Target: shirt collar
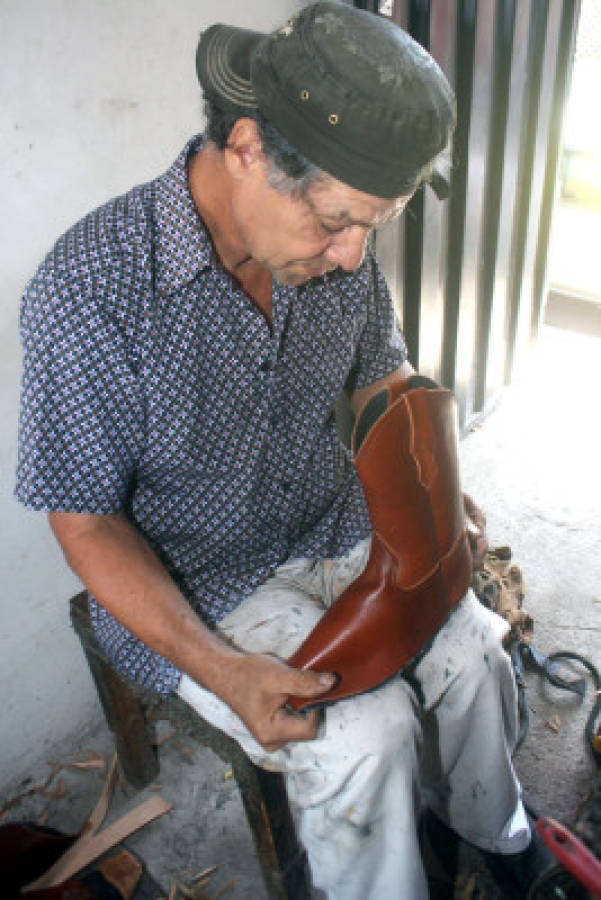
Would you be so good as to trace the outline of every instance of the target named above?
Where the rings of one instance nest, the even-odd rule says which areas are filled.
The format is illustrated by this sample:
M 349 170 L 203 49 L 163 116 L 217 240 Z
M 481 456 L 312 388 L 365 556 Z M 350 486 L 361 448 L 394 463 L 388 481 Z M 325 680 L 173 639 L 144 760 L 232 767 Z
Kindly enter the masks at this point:
M 202 269 L 213 264 L 213 249 L 209 235 L 196 209 L 189 189 L 187 167 L 190 156 L 201 148 L 203 139 L 201 135 L 197 135 L 187 143 L 170 168 L 154 182 L 155 246 L 155 270 L 158 287 L 161 293 L 171 294 L 190 281 Z

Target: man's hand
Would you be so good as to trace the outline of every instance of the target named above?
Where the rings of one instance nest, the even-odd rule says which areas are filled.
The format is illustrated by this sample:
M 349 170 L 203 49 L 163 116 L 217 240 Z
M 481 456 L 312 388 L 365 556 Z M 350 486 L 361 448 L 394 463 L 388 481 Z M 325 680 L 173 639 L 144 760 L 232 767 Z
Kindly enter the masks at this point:
M 236 662 L 230 662 L 228 669 L 228 688 L 220 695 L 238 715 L 265 749 L 271 751 L 278 749 L 288 742 L 310 740 L 316 738 L 319 710 L 313 710 L 306 714 L 300 714 L 284 708 L 288 696 L 298 696 L 316 699 L 331 689 L 336 679 L 334 675 L 300 670 L 291 667 L 276 657 L 262 654 L 241 654 Z
M 50 513 L 50 523 L 70 565 L 101 604 L 131 631 L 202 685 L 220 697 L 237 713 L 265 749 L 273 750 L 292 740 L 310 740 L 316 736 L 318 712 L 314 711 L 305 716 L 286 709 L 285 704 L 289 695 L 317 698 L 332 687 L 336 677 L 297 670 L 276 658 L 258 654 L 245 654 L 229 646 L 216 634 L 208 630 L 184 598 L 156 555 L 140 533 L 120 514 Z
M 486 533 L 486 518 L 483 512 L 469 495 L 464 493 L 463 496 L 467 533 L 469 543 L 472 554 L 473 569 L 475 570 L 481 566 L 488 548 Z

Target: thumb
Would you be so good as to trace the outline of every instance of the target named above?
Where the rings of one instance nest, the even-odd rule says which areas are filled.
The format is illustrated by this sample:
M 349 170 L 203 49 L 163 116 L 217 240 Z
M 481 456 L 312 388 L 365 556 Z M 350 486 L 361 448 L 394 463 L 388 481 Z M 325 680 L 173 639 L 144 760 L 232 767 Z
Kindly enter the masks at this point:
M 294 675 L 290 689 L 290 693 L 302 697 L 315 697 L 325 693 L 334 687 L 338 680 L 337 674 L 331 673 L 320 673 L 309 670 L 304 670 L 292 669 Z

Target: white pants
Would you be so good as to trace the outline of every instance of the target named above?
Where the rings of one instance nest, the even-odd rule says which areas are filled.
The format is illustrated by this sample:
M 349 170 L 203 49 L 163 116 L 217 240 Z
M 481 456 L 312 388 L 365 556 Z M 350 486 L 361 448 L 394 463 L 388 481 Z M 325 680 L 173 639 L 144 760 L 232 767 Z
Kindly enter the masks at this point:
M 517 729 L 514 679 L 509 658 L 500 644 L 507 624 L 480 604 L 470 591 L 454 612 L 408 680 L 398 675 L 372 692 L 327 706 L 318 737 L 314 741 L 290 743 L 276 752 L 265 752 L 228 705 L 184 675 L 177 693 L 211 723 L 236 739 L 253 761 L 267 769 L 283 772 L 299 836 L 307 851 L 314 884 L 331 900 L 417 900 L 429 896 L 415 833 L 420 804 L 428 805 L 463 838 L 486 850 L 504 853 L 520 852 L 529 843 L 530 833 L 511 759 Z M 289 561 L 220 623 L 219 629 L 246 651 L 275 653 L 289 658 L 332 601 L 365 567 L 370 541 L 363 541 L 343 559 L 318 561 L 304 559 Z

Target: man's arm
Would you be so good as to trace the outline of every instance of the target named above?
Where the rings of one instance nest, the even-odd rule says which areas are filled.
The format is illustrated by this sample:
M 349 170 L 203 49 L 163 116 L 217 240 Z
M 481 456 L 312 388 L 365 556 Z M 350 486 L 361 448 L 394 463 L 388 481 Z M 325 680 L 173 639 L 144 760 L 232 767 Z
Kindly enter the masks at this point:
M 122 514 L 105 515 L 53 512 L 49 514 L 50 524 L 70 566 L 98 601 L 118 620 L 148 645 L 159 652 L 192 678 L 224 700 L 239 716 L 262 745 L 270 751 L 291 740 L 307 740 L 315 738 L 318 712 L 314 711 L 305 718 L 282 708 L 288 696 L 318 697 L 332 686 L 333 676 L 295 670 L 274 657 L 258 654 L 247 654 L 231 647 L 203 625 L 181 593 L 146 540 Z

